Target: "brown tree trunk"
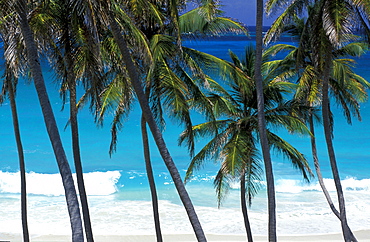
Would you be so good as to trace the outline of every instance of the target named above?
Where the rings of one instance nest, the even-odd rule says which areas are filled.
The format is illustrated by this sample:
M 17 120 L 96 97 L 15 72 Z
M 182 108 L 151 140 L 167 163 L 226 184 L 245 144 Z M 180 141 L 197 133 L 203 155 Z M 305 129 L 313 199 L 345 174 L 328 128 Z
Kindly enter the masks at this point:
M 269 219 L 268 226 L 268 237 L 270 242 L 274 242 L 277 240 L 276 233 L 276 210 L 275 191 L 273 171 L 269 147 L 266 130 L 266 124 L 264 110 L 263 82 L 261 71 L 262 61 L 262 54 L 263 44 L 262 39 L 263 17 L 263 0 L 257 0 L 256 15 L 256 49 L 255 72 L 255 79 L 257 95 L 258 118 L 258 122 L 260 137 L 260 141 L 263 155 L 266 177 L 267 188 L 268 206 L 268 213 Z
M 329 193 L 326 188 L 322 175 L 318 158 L 317 153 L 316 141 L 315 134 L 314 124 L 312 115 L 310 115 L 309 125 L 310 127 L 310 131 L 312 135 L 311 138 L 311 146 L 313 158 L 315 169 L 320 186 L 329 205 L 329 206 L 334 214 L 340 219 L 340 215 L 333 203 Z
M 28 242 L 30 241 L 29 236 L 28 224 L 27 219 L 27 201 L 26 178 L 26 173 L 23 147 L 21 139 L 18 117 L 14 91 L 12 80 L 7 75 L 7 86 L 11 107 L 12 117 L 15 136 L 18 154 L 21 180 L 21 217 L 22 221 L 23 241 Z
M 326 188 L 322 175 L 318 158 L 317 151 L 315 133 L 314 124 L 312 115 L 310 115 L 309 125 L 310 127 L 310 131 L 312 135 L 311 138 L 311 142 L 312 152 L 314 163 L 315 168 L 318 180 L 321 188 L 328 203 L 330 208 L 335 215 L 340 221 L 341 219 L 340 214 L 336 208 L 331 198 L 329 193 Z M 354 234 L 353 233 L 349 227 L 348 226 L 348 230 L 350 231 L 352 237 L 355 238 Z
M 325 61 L 324 72 L 323 76 L 322 97 L 322 111 L 324 130 L 325 138 L 331 167 L 338 198 L 340 218 L 344 240 L 347 242 L 353 242 L 358 241 L 351 232 L 347 223 L 344 194 L 341 183 L 339 172 L 337 165 L 334 148 L 332 140 L 332 130 L 330 120 L 329 91 L 329 79 L 331 67 L 330 64 L 332 60 L 331 55 L 327 55 Z M 326 53 L 331 53 L 330 48 Z
M 245 173 L 243 173 L 241 177 L 240 183 L 240 187 L 241 205 L 243 215 L 244 223 L 247 235 L 247 241 L 249 242 L 253 242 L 253 238 L 249 220 L 247 208 L 246 193 L 245 177 Z
M 144 151 L 144 155 L 148 180 L 150 187 L 151 196 L 152 200 L 153 215 L 154 219 L 155 227 L 157 242 L 162 242 L 163 240 L 161 231 L 159 215 L 158 206 L 158 200 L 155 182 L 151 163 L 150 154 L 150 150 L 149 146 L 148 135 L 146 126 L 146 122 L 144 116 L 142 116 L 141 121 L 142 138 Z
M 70 99 L 70 122 L 71 128 L 72 146 L 74 162 L 76 173 L 77 183 L 81 205 L 86 239 L 88 242 L 92 242 L 94 241 L 89 210 L 88 202 L 87 197 L 83 175 L 83 170 L 81 158 L 79 136 L 78 124 L 77 115 L 78 111 L 77 107 L 76 86 L 76 77 L 73 70 L 73 63 L 71 55 L 71 49 L 69 37 L 67 36 L 65 46 L 65 55 L 67 66 L 67 77 L 68 87 Z M 68 26 L 66 26 L 66 27 L 68 31 Z M 67 35 L 69 34 L 67 30 Z

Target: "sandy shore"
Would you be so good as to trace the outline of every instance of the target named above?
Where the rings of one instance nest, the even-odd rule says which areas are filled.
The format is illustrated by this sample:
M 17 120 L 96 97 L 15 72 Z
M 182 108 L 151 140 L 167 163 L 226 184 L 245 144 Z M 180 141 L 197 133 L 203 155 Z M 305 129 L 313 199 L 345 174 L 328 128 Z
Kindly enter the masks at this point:
M 278 241 L 283 242 L 291 242 L 295 241 L 300 242 L 318 241 L 331 242 L 336 242 L 343 241 L 341 234 L 322 234 L 320 235 L 284 235 L 278 236 Z M 95 241 L 98 242 L 146 242 L 155 241 L 155 236 L 153 235 L 95 235 Z M 207 237 L 208 241 L 222 242 L 241 241 L 246 241 L 246 237 L 243 235 L 230 235 L 212 234 L 208 234 Z M 47 241 L 52 242 L 64 242 L 71 241 L 70 236 L 62 235 L 41 235 L 43 236 L 32 235 L 32 242 L 43 242 Z M 164 241 L 175 242 L 191 242 L 196 241 L 195 235 L 185 234 L 177 234 L 175 235 L 164 235 Z M 20 234 L 8 234 L 0 233 L 0 242 L 6 241 L 13 242 L 21 242 L 22 240 Z M 363 230 L 361 231 L 356 231 L 355 234 L 357 238 L 360 242 L 370 242 L 370 230 Z M 254 241 L 267 241 L 266 236 L 254 236 Z

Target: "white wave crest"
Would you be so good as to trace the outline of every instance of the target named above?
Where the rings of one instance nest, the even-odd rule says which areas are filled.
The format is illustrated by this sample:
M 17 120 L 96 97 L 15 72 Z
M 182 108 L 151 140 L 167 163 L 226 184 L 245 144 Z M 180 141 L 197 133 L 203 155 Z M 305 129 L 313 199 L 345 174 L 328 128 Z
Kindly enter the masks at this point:
M 298 193 L 306 191 L 322 191 L 318 181 L 314 181 L 310 183 L 298 180 L 288 179 L 281 179 L 276 182 L 276 191 L 282 193 Z M 370 191 L 370 179 L 360 179 L 360 180 L 353 178 L 347 178 L 341 181 L 343 190 L 352 191 L 363 191 L 365 192 Z M 324 183 L 328 191 L 331 192 L 337 191 L 333 179 L 324 179 Z
M 60 174 L 45 174 L 39 173 L 31 172 L 26 174 L 27 192 L 28 194 L 52 196 L 59 196 L 64 195 L 64 190 Z M 86 192 L 89 195 L 109 195 L 115 193 L 117 190 L 116 184 L 121 175 L 119 171 L 109 171 L 105 172 L 97 172 L 85 173 L 84 177 Z M 0 171 L 0 193 L 13 193 L 15 194 L 20 193 L 20 176 L 19 172 L 6 172 Z M 73 173 L 73 178 L 75 182 L 76 190 L 77 188 L 76 179 L 76 175 Z

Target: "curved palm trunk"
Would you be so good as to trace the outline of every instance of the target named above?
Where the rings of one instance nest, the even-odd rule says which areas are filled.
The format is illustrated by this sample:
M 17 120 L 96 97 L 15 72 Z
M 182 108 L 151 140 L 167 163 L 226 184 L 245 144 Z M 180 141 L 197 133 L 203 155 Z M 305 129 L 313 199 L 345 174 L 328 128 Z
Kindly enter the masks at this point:
M 72 231 L 72 241 L 77 242 L 84 241 L 82 225 L 78 201 L 76 192 L 71 172 L 60 137 L 55 118 L 50 103 L 45 84 L 38 56 L 37 48 L 34 40 L 32 31 L 28 23 L 26 8 L 26 2 L 22 0 L 17 1 L 17 12 L 19 16 L 21 30 L 25 42 L 27 53 L 28 62 L 31 70 L 43 115 L 46 127 L 54 152 L 62 179 L 63 183 Z
M 267 189 L 268 203 L 268 213 L 269 217 L 268 228 L 268 236 L 270 242 L 274 242 L 277 240 L 276 233 L 276 209 L 275 192 L 274 179 L 271 159 L 269 146 L 267 137 L 266 128 L 266 124 L 264 110 L 263 83 L 261 71 L 262 59 L 262 38 L 263 16 L 263 0 L 257 0 L 256 15 L 256 49 L 255 72 L 255 79 L 257 95 L 258 117 L 258 122 L 260 137 L 260 141 L 262 149 L 266 176 Z
M 80 153 L 79 137 L 77 117 L 76 96 L 76 88 L 74 84 L 69 85 L 70 97 L 70 118 L 72 134 L 72 147 L 73 151 L 74 163 L 76 171 L 77 182 L 79 193 L 80 198 L 83 217 L 86 239 L 89 242 L 94 242 L 93 236 L 90 216 L 88 202 L 85 187 L 83 175 L 83 171 Z
M 17 110 L 14 91 L 13 84 L 11 80 L 7 80 L 8 89 L 11 106 L 12 117 L 15 136 L 16 141 L 19 160 L 20 173 L 21 179 L 21 216 L 22 220 L 23 240 L 25 242 L 30 242 L 29 235 L 28 225 L 27 218 L 27 203 L 26 180 L 26 176 L 24 156 L 24 152 L 22 143 L 21 138 L 19 126 Z
M 77 109 L 76 84 L 76 78 L 72 66 L 73 60 L 72 62 L 70 43 L 68 36 L 67 38 L 65 50 L 66 51 L 67 73 L 68 88 L 70 96 L 70 119 L 72 138 L 72 145 L 74 161 L 75 168 L 76 172 L 77 184 L 80 198 L 85 232 L 87 242 L 92 242 L 94 241 L 89 210 L 88 202 L 87 197 L 83 175 L 83 171 L 80 150 L 79 137 L 79 133 L 77 117 L 78 110 Z
M 119 48 L 126 66 L 128 73 L 138 99 L 145 118 L 149 126 L 159 151 L 170 173 L 178 193 L 187 213 L 192 226 L 198 241 L 207 241 L 191 200 L 176 166 L 165 144 L 162 134 L 155 121 L 143 90 L 141 82 L 138 75 L 136 67 L 131 58 L 129 50 L 112 12 L 108 8 L 107 11 L 109 18 L 109 22 L 113 36 Z
M 340 218 L 344 239 L 346 242 L 350 242 L 357 241 L 353 234 L 351 232 L 348 226 L 347 221 L 344 196 L 341 183 L 339 172 L 337 165 L 334 148 L 332 140 L 332 136 L 330 120 L 329 101 L 328 91 L 329 87 L 329 76 L 330 70 L 331 56 L 327 55 L 325 62 L 325 66 L 323 78 L 322 95 L 322 111 L 324 130 L 328 153 L 334 181 L 336 187 L 339 205 Z M 331 53 L 330 49 L 327 53 Z
M 242 176 L 241 177 L 240 186 L 241 206 L 244 220 L 245 230 L 246 228 L 247 238 L 248 242 L 253 242 L 253 238 L 249 220 L 247 209 L 246 193 L 245 180 L 245 174 L 244 172 Z
M 310 116 L 309 123 L 310 129 L 311 135 L 312 133 L 311 140 L 311 146 L 314 164 L 317 176 L 320 186 L 329 205 L 333 213 L 340 219 L 340 215 L 333 203 L 329 193 L 327 190 L 322 177 L 320 166 L 317 154 L 316 140 L 315 136 L 315 132 L 313 118 L 311 114 Z
M 142 116 L 141 120 L 142 142 L 143 140 L 144 155 L 148 180 L 149 182 L 152 201 L 153 214 L 155 226 L 157 241 L 158 242 L 162 242 L 163 240 L 161 231 L 159 215 L 158 206 L 158 199 L 156 189 L 152 166 L 151 164 L 150 153 L 146 123 L 144 116 Z
M 335 207 L 329 193 L 326 188 L 322 175 L 318 158 L 317 151 L 315 133 L 314 124 L 312 115 L 310 115 L 309 125 L 310 127 L 310 131 L 312 135 L 311 138 L 311 144 L 312 152 L 314 163 L 315 168 L 318 180 L 321 188 L 328 203 L 330 208 L 335 215 L 339 220 L 341 219 L 340 214 L 336 208 Z M 352 238 L 356 238 L 355 237 L 353 233 L 347 224 L 349 232 L 350 232 Z

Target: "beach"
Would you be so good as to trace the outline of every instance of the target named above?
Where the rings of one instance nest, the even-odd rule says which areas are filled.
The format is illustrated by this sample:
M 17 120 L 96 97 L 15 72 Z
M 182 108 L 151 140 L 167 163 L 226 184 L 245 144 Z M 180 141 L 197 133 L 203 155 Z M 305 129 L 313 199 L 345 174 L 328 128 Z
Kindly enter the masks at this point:
M 316 235 L 282 235 L 278 236 L 278 241 L 283 242 L 311 242 L 315 241 L 336 242 L 343 241 L 342 234 L 318 234 Z M 156 242 L 155 235 L 123 235 L 119 236 L 115 235 L 95 235 L 95 241 L 98 242 L 146 242 Z M 246 237 L 243 235 L 234 235 L 212 234 L 207 234 L 208 241 L 221 242 L 246 241 Z M 46 235 L 40 236 L 34 235 L 30 238 L 35 242 L 42 242 L 46 241 L 53 242 L 64 242 L 71 241 L 70 236 L 62 235 Z M 163 235 L 164 241 L 175 242 L 191 242 L 196 241 L 195 235 L 189 234 L 174 234 L 168 235 Z M 0 241 L 18 242 L 22 241 L 20 234 L 0 234 Z M 356 238 L 362 242 L 370 242 L 370 230 L 363 230 L 361 231 L 355 231 Z M 267 237 L 265 236 L 258 235 L 254 237 L 254 241 L 267 241 Z

